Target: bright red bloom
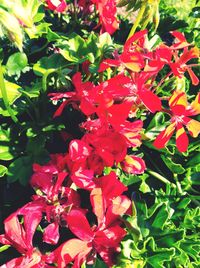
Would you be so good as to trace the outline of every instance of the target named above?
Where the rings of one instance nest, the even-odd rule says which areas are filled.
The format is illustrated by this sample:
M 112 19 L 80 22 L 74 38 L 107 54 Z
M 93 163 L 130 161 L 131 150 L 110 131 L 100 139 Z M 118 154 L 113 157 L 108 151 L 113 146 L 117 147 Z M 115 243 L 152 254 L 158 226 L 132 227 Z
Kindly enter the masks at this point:
M 92 1 L 96 6 L 97 9 L 99 13 L 99 24 L 102 25 L 101 32 L 101 33 L 108 32 L 109 34 L 113 34 L 118 28 L 119 26 L 119 22 L 116 17 L 117 8 L 116 7 L 116 1 L 114 0 L 92 0 Z
M 74 190 L 63 186 L 63 182 L 68 174 L 67 172 L 58 172 L 59 168 L 58 168 L 55 163 L 64 158 L 57 154 L 56 160 L 58 161 L 53 160 L 45 166 L 41 166 L 35 163 L 33 167 L 35 173 L 32 175 L 30 183 L 34 188 L 38 194 L 33 196 L 34 201 L 32 203 L 41 203 L 40 213 L 45 213 L 47 221 L 49 222 L 49 225 L 45 228 L 43 236 L 43 241 L 47 243 L 54 244 L 58 243 L 59 237 L 59 226 L 62 226 L 66 215 L 70 209 L 74 206 L 79 207 L 80 203 L 79 196 Z M 31 210 L 27 212 L 27 213 L 31 213 Z
M 23 268 L 46 268 L 51 267 L 45 263 L 46 256 L 42 255 L 39 250 L 32 246 L 32 240 L 37 227 L 41 220 L 42 216 L 36 205 L 30 214 L 24 214 L 24 209 L 25 211 L 27 206 L 24 206 L 23 208 L 12 214 L 4 221 L 5 229 L 5 234 L 0 236 L 0 243 L 7 245 L 11 245 L 19 251 L 23 256 L 12 260 L 0 267 L 3 268 L 18 268 L 16 267 Z M 22 215 L 25 223 L 21 224 L 18 217 Z
M 88 176 L 91 180 L 94 174 L 101 174 L 105 166 L 110 167 L 120 162 L 125 158 L 127 150 L 127 143 L 125 137 L 119 133 L 111 129 L 105 129 L 103 130 L 99 129 L 99 131 L 92 133 L 88 133 L 83 136 L 82 140 L 74 140 L 70 143 L 69 148 L 69 154 L 70 158 L 74 163 L 71 170 L 72 176 L 71 174 L 71 179 L 80 187 L 77 180 L 81 180 Z
M 199 49 L 196 47 L 194 47 L 189 50 L 187 49 L 189 48 L 184 48 L 184 50 L 180 57 L 177 56 L 179 55 L 174 54 L 175 56 L 175 62 L 169 63 L 169 65 L 171 68 L 174 75 L 179 77 L 179 78 L 183 77 L 184 73 L 187 71 L 190 76 L 191 80 L 193 85 L 198 85 L 199 81 L 198 77 L 196 76 L 190 67 L 190 65 L 185 64 L 190 60 L 194 58 L 199 58 Z
M 67 8 L 68 7 L 66 2 L 64 1 L 66 0 L 46 0 L 47 5 L 48 9 L 61 13 L 65 11 Z
M 119 217 L 123 215 L 127 211 L 130 206 L 131 202 L 127 197 L 119 196 L 113 199 L 109 205 L 107 206 L 104 199 L 101 188 L 94 188 L 91 193 L 91 203 L 93 207 L 93 211 L 97 218 L 98 225 L 90 226 L 88 221 L 84 213 L 79 210 L 71 210 L 67 217 L 67 220 L 69 228 L 78 238 L 72 239 L 64 243 L 56 250 L 52 254 L 54 258 L 54 261 L 57 261 L 60 268 L 64 268 L 70 262 L 74 261 L 73 267 L 79 268 L 85 260 L 87 262 L 95 259 L 96 253 L 98 253 L 110 268 L 113 263 L 112 254 L 116 252 L 120 242 L 126 233 L 124 229 L 119 225 Z
M 52 93 L 48 95 L 53 97 L 51 97 L 52 102 L 53 101 L 57 101 L 61 99 L 68 99 L 64 101 L 63 102 L 57 110 L 54 115 L 54 117 L 60 116 L 64 109 L 66 105 L 71 104 L 72 104 L 74 108 L 79 110 L 80 109 L 84 114 L 88 116 L 95 112 L 94 104 L 95 102 L 94 100 L 96 96 L 96 93 L 94 85 L 90 82 L 82 82 L 81 77 L 81 73 L 78 72 L 73 76 L 72 81 L 76 90 L 68 92 L 62 93 Z
M 143 30 L 134 34 L 133 36 L 128 39 L 124 45 L 124 47 L 123 51 L 121 55 L 119 55 L 115 53 L 115 59 L 110 59 L 102 60 L 104 61 L 100 64 L 99 71 L 100 73 L 110 67 L 120 67 L 123 69 L 127 69 L 134 72 L 139 72 L 145 65 L 143 54 L 144 52 L 145 37 L 147 34 L 147 30 Z
M 159 134 L 154 142 L 154 146 L 159 149 L 164 148 L 172 136 L 176 128 L 176 143 L 177 147 L 180 152 L 186 152 L 189 143 L 187 135 L 183 126 L 187 126 L 186 127 L 192 137 L 197 137 L 200 131 L 200 122 L 193 119 L 189 118 L 189 116 L 193 116 L 199 114 L 200 114 L 200 94 L 199 92 L 194 101 L 189 105 L 187 101 L 187 96 L 185 92 L 179 91 L 175 91 L 169 100 L 169 106 L 171 110 L 171 124 L 164 130 Z
M 139 73 L 132 73 L 131 75 L 132 79 L 130 79 L 128 83 L 124 84 L 123 86 L 127 88 L 129 92 L 125 100 L 131 103 L 132 105 L 131 109 L 135 108 L 133 107 L 135 106 L 137 110 L 142 104 L 142 106 L 144 105 L 147 109 L 153 113 L 157 112 L 155 111 L 160 111 L 162 107 L 161 105 L 161 101 L 158 96 L 149 89 L 149 84 L 148 82 L 151 77 L 151 74 L 146 72 L 141 72 Z

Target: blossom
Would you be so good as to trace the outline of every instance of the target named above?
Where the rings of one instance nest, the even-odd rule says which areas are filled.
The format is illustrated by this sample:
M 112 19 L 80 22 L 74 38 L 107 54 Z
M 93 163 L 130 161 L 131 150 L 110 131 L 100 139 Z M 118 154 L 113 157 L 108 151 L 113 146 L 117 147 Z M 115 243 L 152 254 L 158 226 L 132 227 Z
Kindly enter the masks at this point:
M 67 4 L 65 0 L 46 0 L 47 5 L 48 9 L 61 13 L 65 11 L 67 8 Z
M 17 249 L 23 256 L 13 259 L 8 262 L 0 267 L 5 268 L 13 268 L 17 267 L 24 268 L 29 268 L 33 267 L 38 268 L 46 268 L 51 267 L 45 263 L 46 256 L 41 254 L 39 250 L 33 246 L 32 241 L 34 235 L 37 227 L 41 220 L 42 216 L 36 205 L 33 210 L 32 208 L 31 214 L 25 214 L 24 212 L 27 206 L 26 206 L 11 214 L 4 222 L 5 230 L 5 234 L 0 235 L 0 243 L 7 245 L 10 245 Z M 20 224 L 19 217 L 20 215 L 23 215 L 24 224 Z
M 97 218 L 97 224 L 91 227 L 85 215 L 82 211 L 74 209 L 70 211 L 67 217 L 68 228 L 78 237 L 71 239 L 65 242 L 51 254 L 56 262 L 57 260 L 59 268 L 63 268 L 72 261 L 74 262 L 73 267 L 80 267 L 84 261 L 89 262 L 87 261 L 93 262 L 97 253 L 98 253 L 110 268 L 113 264 L 112 254 L 117 252 L 119 244 L 123 237 L 125 236 L 126 232 L 120 225 L 119 219 L 129 209 L 131 202 L 127 197 L 121 196 L 113 197 L 110 202 L 106 204 L 101 188 L 95 188 L 91 191 L 90 198 L 93 209 L 93 211 Z
M 102 25 L 101 32 L 101 33 L 108 32 L 109 34 L 113 34 L 118 28 L 119 27 L 119 23 L 116 17 L 117 8 L 116 7 L 116 1 L 114 0 L 92 0 L 92 1 L 96 6 L 97 9 L 99 13 L 99 24 Z
M 50 244 L 56 244 L 59 239 L 59 226 L 63 226 L 63 221 L 65 221 L 65 217 L 69 210 L 74 206 L 79 208 L 80 202 L 79 195 L 72 189 L 62 185 L 68 173 L 63 171 L 61 172 L 55 164 L 55 159 L 50 161 L 47 165 L 41 166 L 35 163 L 33 167 L 34 173 L 31 178 L 30 182 L 32 186 L 36 191 L 37 195 L 33 195 L 33 200 L 31 204 L 35 204 L 40 203 L 41 207 L 37 210 L 41 213 L 45 213 L 47 222 L 50 224 L 44 229 L 43 237 L 43 241 Z M 56 159 L 59 164 L 58 159 L 61 160 L 59 155 L 57 155 Z M 31 208 L 30 210 L 26 213 L 31 213 Z
M 191 79 L 193 85 L 198 85 L 199 81 L 198 77 L 196 76 L 190 66 L 190 65 L 186 64 L 188 61 L 194 58 L 198 58 L 199 56 L 199 49 L 196 47 L 194 47 L 189 50 L 188 48 L 184 48 L 183 53 L 182 53 L 179 58 L 178 55 L 175 55 L 175 62 L 170 62 L 169 65 L 171 68 L 174 75 L 179 77 L 179 78 L 183 77 L 184 73 L 187 71 Z M 192 67 L 192 64 L 191 65 Z
M 185 92 L 176 90 L 178 91 L 174 91 L 169 101 L 169 106 L 171 110 L 170 114 L 171 116 L 171 122 L 169 126 L 160 133 L 157 137 L 154 142 L 154 146 L 159 149 L 164 148 L 172 136 L 176 129 L 176 146 L 180 152 L 184 152 L 187 150 L 189 142 L 188 137 L 185 131 L 184 126 L 186 127 L 192 137 L 197 137 L 200 131 L 200 122 L 199 122 L 189 117 L 194 116 L 200 114 L 200 93 L 198 93 L 194 101 L 190 105 L 187 101 L 187 96 Z
M 147 34 L 147 30 L 143 30 L 136 33 L 125 42 L 122 54 L 121 55 L 115 54 L 114 53 L 115 59 L 109 59 L 103 60 L 100 66 L 98 71 L 101 72 L 105 70 L 110 67 L 120 67 L 125 69 L 125 68 L 131 71 L 135 72 L 139 72 L 145 65 L 143 54 L 144 52 L 145 37 Z

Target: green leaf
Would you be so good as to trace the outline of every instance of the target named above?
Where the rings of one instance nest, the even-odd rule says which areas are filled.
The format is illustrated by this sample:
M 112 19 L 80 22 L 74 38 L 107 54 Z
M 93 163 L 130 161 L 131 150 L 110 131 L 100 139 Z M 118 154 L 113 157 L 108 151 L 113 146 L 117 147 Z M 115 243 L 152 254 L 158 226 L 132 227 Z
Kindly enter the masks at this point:
M 181 230 L 167 230 L 165 233 L 165 229 L 163 233 L 158 233 L 156 240 L 157 247 L 158 246 L 163 248 L 165 247 L 167 248 L 174 247 L 176 243 L 178 243 L 184 238 L 185 232 L 183 229 Z
M 187 167 L 194 167 L 196 165 L 200 164 L 200 153 L 195 154 L 192 158 L 191 157 L 187 163 Z
M 19 74 L 27 65 L 28 64 L 28 60 L 26 55 L 25 53 L 17 52 L 9 57 L 7 62 L 6 67 L 8 71 L 8 74 L 11 75 Z
M 161 158 L 168 168 L 174 173 L 178 174 L 182 174 L 186 171 L 185 170 L 182 166 L 181 164 L 178 164 L 172 161 L 174 160 L 170 157 L 164 156 L 166 155 L 161 155 Z
M 145 132 L 145 136 L 146 136 L 150 139 L 154 139 L 163 129 L 164 131 L 165 125 L 165 117 L 163 113 L 162 112 L 158 112 L 153 118 L 147 128 Z
M 14 157 L 14 153 L 11 151 L 10 144 L 1 140 L 0 143 L 0 160 L 9 161 L 7 160 L 12 160 Z
M 86 44 L 85 40 L 78 35 L 72 35 L 72 36 L 68 41 L 62 42 L 61 48 L 62 48 L 60 52 L 63 56 L 66 59 L 71 62 L 81 63 L 87 59 L 87 53 L 88 53 Z
M 7 97 L 9 104 L 13 104 L 15 101 L 16 100 L 21 96 L 21 92 L 20 91 L 21 87 L 16 84 L 11 82 L 5 81 L 5 85 L 6 89 Z M 0 90 L 0 98 L 2 98 L 2 94 Z
M 151 226 L 155 228 L 163 229 L 165 225 L 165 224 L 170 217 L 171 212 L 169 208 L 166 203 L 163 203 L 161 207 L 157 209 L 155 213 L 153 215 L 154 220 L 152 222 Z
M 151 254 L 153 255 L 147 258 L 147 263 L 151 265 L 152 268 L 166 268 L 166 266 L 164 265 L 167 261 L 167 264 L 168 262 L 169 264 L 175 254 L 175 249 L 171 248 L 171 249 L 164 248 L 166 249 L 162 249 L 164 250 L 156 254 Z
M 147 183 L 143 180 L 141 184 L 140 185 L 139 189 L 141 192 L 146 193 L 151 192 L 151 190 Z
M 0 253 L 6 250 L 11 246 L 9 245 L 4 245 L 0 247 Z
M 124 185 L 128 186 L 135 183 L 140 182 L 141 180 L 140 176 L 130 174 L 126 174 L 124 173 L 120 175 L 120 180 Z
M 106 46 L 114 44 L 112 42 L 112 41 L 111 37 L 109 33 L 106 32 L 102 34 L 99 36 L 99 44 L 98 42 L 99 48 L 103 48 L 106 44 Z
M 95 263 L 94 268 L 108 268 L 108 266 L 102 261 L 97 258 Z
M 2 165 L 0 165 L 0 177 L 3 177 L 7 172 L 7 167 L 6 167 Z
M 8 183 L 12 183 L 16 181 L 19 181 L 22 185 L 26 185 L 28 182 L 32 173 L 32 165 L 33 163 L 31 157 L 27 156 L 22 156 L 24 157 L 21 157 L 12 162 L 8 168 L 8 170 L 7 179 Z
M 53 72 L 60 68 L 64 65 L 66 64 L 66 60 L 59 54 L 54 54 L 48 57 L 44 57 L 39 60 L 35 65 L 34 63 L 33 69 L 34 73 L 39 76 L 43 76 L 45 74 L 50 70 Z

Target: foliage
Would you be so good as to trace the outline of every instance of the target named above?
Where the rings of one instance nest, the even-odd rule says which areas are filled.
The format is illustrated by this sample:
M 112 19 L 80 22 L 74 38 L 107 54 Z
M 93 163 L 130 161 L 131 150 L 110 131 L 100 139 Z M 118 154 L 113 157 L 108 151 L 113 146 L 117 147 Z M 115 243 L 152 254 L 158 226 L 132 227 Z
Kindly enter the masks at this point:
M 139 268 L 186 267 L 196 268 L 200 266 L 199 227 L 200 218 L 199 201 L 200 148 L 197 138 L 200 131 L 200 104 L 198 59 L 199 55 L 199 1 L 146 0 L 142 1 L 84 0 L 67 1 L 63 0 L 1 0 L 0 7 L 0 156 L 1 209 L 0 262 L 3 267 L 59 267 L 104 268 L 135 267 Z

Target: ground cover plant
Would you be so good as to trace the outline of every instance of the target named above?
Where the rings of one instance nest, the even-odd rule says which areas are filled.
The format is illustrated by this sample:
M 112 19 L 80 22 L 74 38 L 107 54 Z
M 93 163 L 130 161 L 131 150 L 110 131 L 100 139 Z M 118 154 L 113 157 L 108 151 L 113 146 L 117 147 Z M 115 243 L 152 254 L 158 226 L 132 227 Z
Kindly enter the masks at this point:
M 103 268 L 109 267 L 118 268 L 172 268 L 196 268 L 200 266 L 199 245 L 200 212 L 199 203 L 200 148 L 199 143 L 200 122 L 199 63 L 199 1 L 143 0 L 73 0 L 0 0 L 0 7 L 0 176 L 0 268 L 40 268 L 44 267 Z

